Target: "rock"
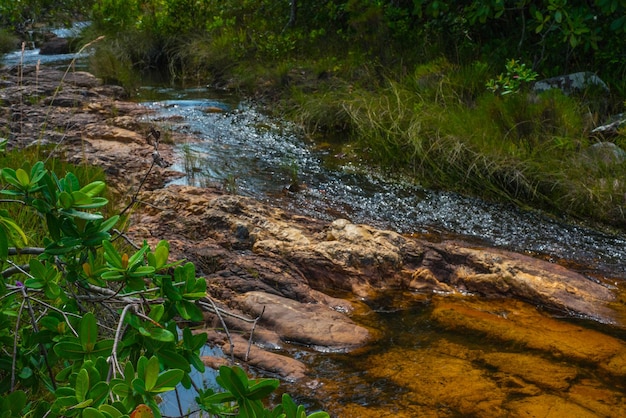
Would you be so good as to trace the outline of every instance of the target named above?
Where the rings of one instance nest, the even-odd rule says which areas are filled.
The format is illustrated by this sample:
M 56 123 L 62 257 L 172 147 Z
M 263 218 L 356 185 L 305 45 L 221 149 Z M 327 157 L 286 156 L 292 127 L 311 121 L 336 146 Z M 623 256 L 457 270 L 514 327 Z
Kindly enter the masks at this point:
M 262 314 L 260 323 L 268 326 L 279 334 L 283 340 L 302 344 L 325 351 L 336 351 L 345 352 L 363 346 L 372 339 L 366 328 L 357 325 L 345 315 L 320 304 L 305 304 L 286 298 L 261 292 L 249 292 L 241 296 L 243 306 L 254 317 Z
M 581 92 L 590 87 L 595 87 L 605 92 L 609 92 L 609 88 L 603 80 L 595 74 L 590 72 L 578 72 L 575 73 L 564 75 L 538 81 L 533 85 L 533 91 L 538 93 L 552 89 L 560 89 L 564 94 L 568 95 Z
M 470 331 L 484 336 L 492 341 L 499 341 L 505 346 L 513 345 L 525 351 L 538 351 L 553 358 L 559 358 L 572 363 L 584 362 L 592 364 L 603 373 L 620 379 L 626 376 L 626 343 L 603 333 L 551 318 L 547 315 L 538 313 L 534 308 L 521 302 L 503 304 L 495 300 L 484 301 L 468 299 L 462 300 L 455 298 L 435 298 L 431 319 L 448 330 L 459 332 Z M 528 381 L 537 384 L 541 379 L 538 375 L 520 370 L 516 374 Z M 559 374 L 573 381 L 574 370 L 554 368 L 555 373 L 557 369 Z M 482 361 L 502 362 L 502 358 L 485 356 Z M 530 360 L 518 358 L 519 364 Z
M 240 293 L 257 290 L 303 302 L 320 301 L 319 295 L 311 292 L 347 291 L 367 299 L 387 289 L 410 289 L 423 292 L 470 293 L 488 297 L 513 297 L 543 306 L 554 311 L 591 318 L 608 323 L 621 323 L 619 316 L 609 305 L 615 301 L 614 290 L 559 265 L 523 255 L 496 249 L 474 248 L 459 242 L 432 243 L 405 237 L 393 232 L 337 220 L 330 224 L 304 217 L 292 215 L 245 197 L 222 195 L 208 189 L 174 186 L 156 193 L 141 194 L 141 200 L 155 207 L 176 209 L 176 216 L 168 217 L 165 212 L 148 209 L 137 223 L 160 237 L 170 239 L 178 236 L 173 231 L 185 231 L 186 255 L 198 254 L 191 260 L 213 258 L 220 264 L 207 278 L 209 284 L 220 291 L 220 298 L 229 299 Z M 235 248 L 239 251 L 233 254 L 223 248 Z
M 68 39 L 59 37 L 54 37 L 47 40 L 41 45 L 39 55 L 53 55 L 66 54 L 70 53 L 70 48 Z
M 224 333 L 210 332 L 208 335 L 209 342 L 220 345 L 225 357 L 229 358 L 231 354 L 231 348 L 230 343 L 233 342 L 232 353 L 236 358 L 243 361 L 252 366 L 275 374 L 289 381 L 293 381 L 300 380 L 306 376 L 307 368 L 303 363 L 290 357 L 276 353 L 261 349 L 255 345 L 250 345 L 248 340 L 237 334 L 231 334 L 231 342 Z M 218 369 L 223 363 L 214 359 L 207 359 L 205 364 L 216 365 Z
M 535 355 L 523 353 L 486 353 L 479 358 L 488 367 L 492 368 L 509 376 L 513 375 L 534 386 L 536 386 L 548 391 L 565 391 L 569 389 L 573 382 L 578 376 L 577 370 L 571 366 L 559 365 Z
M 520 254 L 494 249 L 479 248 L 475 249 L 458 245 L 454 243 L 445 243 L 439 246 L 431 246 L 431 254 L 425 257 L 424 266 L 439 280 L 461 291 L 489 297 L 513 297 L 536 304 L 561 312 L 573 312 L 603 322 L 612 323 L 619 322 L 616 314 L 608 306 L 615 298 L 615 294 L 608 288 L 562 266 Z
M 593 144 L 583 151 L 582 155 L 587 161 L 593 164 L 601 164 L 610 165 L 623 163 L 626 159 L 626 151 L 625 151 L 614 143 L 604 141 Z

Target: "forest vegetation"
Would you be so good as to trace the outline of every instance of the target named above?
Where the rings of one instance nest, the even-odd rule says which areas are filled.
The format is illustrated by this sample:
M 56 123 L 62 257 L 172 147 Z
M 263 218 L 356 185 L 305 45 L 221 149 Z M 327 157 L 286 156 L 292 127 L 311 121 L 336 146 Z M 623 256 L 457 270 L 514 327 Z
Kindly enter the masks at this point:
M 119 83 L 131 90 L 140 83 L 141 74 L 159 72 L 173 83 L 235 89 L 265 105 L 266 109 L 298 122 L 309 136 L 336 140 L 371 165 L 429 187 L 447 189 L 619 227 L 625 226 L 626 178 L 623 157 L 608 163 L 587 158 L 585 151 L 596 142 L 610 142 L 623 149 L 626 145 L 623 127 L 609 138 L 593 135 L 592 130 L 623 110 L 626 87 L 624 76 L 626 72 L 626 2 L 619 0 L 568 1 L 564 0 L 461 0 L 320 0 L 124 0 L 74 1 L 29 0 L 18 2 L 0 2 L 0 17 L 5 36 L 17 34 L 49 18 L 61 23 L 83 18 L 93 23 L 83 35 L 83 44 L 105 34 L 91 59 L 92 71 L 109 82 Z M 593 86 L 569 97 L 555 90 L 539 94 L 529 90 L 535 80 L 586 70 L 599 76 L 610 88 L 610 94 Z

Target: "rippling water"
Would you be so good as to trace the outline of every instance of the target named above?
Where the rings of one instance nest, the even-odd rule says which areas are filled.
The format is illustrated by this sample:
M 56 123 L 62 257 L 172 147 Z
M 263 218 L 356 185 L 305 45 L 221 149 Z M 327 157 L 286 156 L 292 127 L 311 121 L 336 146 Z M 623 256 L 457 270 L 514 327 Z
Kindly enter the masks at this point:
M 559 221 L 536 212 L 523 211 L 514 206 L 490 203 L 453 193 L 427 190 L 403 181 L 386 179 L 382 176 L 362 169 L 336 155 L 332 148 L 318 148 L 305 140 L 287 123 L 270 119 L 248 104 L 226 99 L 216 100 L 201 98 L 211 94 L 204 90 L 187 90 L 149 89 L 142 94 L 158 98 L 144 103 L 157 112 L 152 118 L 165 121 L 169 128 L 197 135 L 203 141 L 185 145 L 187 158 L 194 160 L 194 179 L 184 179 L 179 182 L 234 182 L 239 193 L 274 202 L 306 214 L 328 219 L 344 217 L 358 223 L 367 223 L 405 233 L 458 237 L 482 244 L 574 262 L 584 272 L 604 274 L 618 278 L 626 277 L 623 266 L 626 255 L 626 237 L 618 235 L 611 235 Z M 297 193 L 283 193 L 294 177 L 305 186 Z

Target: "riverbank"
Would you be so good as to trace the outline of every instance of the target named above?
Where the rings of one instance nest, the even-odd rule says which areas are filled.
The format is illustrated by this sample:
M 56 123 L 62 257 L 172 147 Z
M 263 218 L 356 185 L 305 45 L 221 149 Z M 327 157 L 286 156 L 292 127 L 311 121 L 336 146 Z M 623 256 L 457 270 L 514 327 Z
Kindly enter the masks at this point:
M 229 194 L 220 189 L 164 185 L 179 173 L 157 166 L 140 192 L 127 233 L 135 242 L 169 240 L 173 257 L 190 259 L 206 279 L 210 296 L 222 307 L 243 317 L 254 317 L 265 311 L 254 333 L 255 349 L 250 352 L 249 364 L 296 382 L 292 385 L 338 416 L 372 416 L 424 414 L 494 416 L 493 411 L 519 416 L 530 411 L 548 411 L 557 400 L 560 413 L 578 416 L 580 411 L 596 416 L 626 411 L 619 384 L 626 374 L 626 344 L 607 330 L 624 328 L 622 285 L 610 277 L 591 279 L 557 264 L 514 253 L 455 241 L 432 242 L 340 219 L 326 221 L 293 213 L 253 199 Z M 167 121 L 161 127 L 138 120 L 149 111 L 145 107 L 124 101 L 121 89 L 103 85 L 89 73 L 65 73 L 48 69 L 26 68 L 3 74 L 1 121 L 9 128 L 9 146 L 14 149 L 45 144 L 73 162 L 101 165 L 119 196 L 133 197 L 153 160 L 154 147 L 147 140 L 150 129 L 159 129 L 167 140 L 158 148 L 164 161 L 176 160 L 173 144 L 197 139 L 166 131 Z M 423 324 L 406 324 L 407 328 L 433 325 L 456 343 L 442 341 L 395 348 L 389 333 L 376 318 L 384 312 L 395 312 L 399 316 L 418 310 L 428 317 Z M 330 377 L 314 363 L 330 357 L 365 364 L 347 390 L 349 376 Z M 226 357 L 230 349 L 213 316 L 207 313 L 205 328 L 211 332 L 211 343 L 222 346 Z M 567 364 L 557 370 L 565 376 L 565 384 L 557 384 L 544 373 L 547 361 Z M 487 350 L 461 338 L 465 333 L 498 342 Z M 389 383 L 371 399 L 358 388 L 370 387 L 369 380 Z M 230 318 L 227 326 L 248 338 L 250 325 Z M 597 323 L 600 331 L 569 322 L 580 316 Z M 236 340 L 234 353 L 241 362 L 246 357 L 245 342 Z M 415 394 L 397 399 L 398 390 Z M 599 395 L 610 405 L 610 409 L 595 400 Z M 473 388 L 461 393 L 452 387 Z M 508 364 L 524 365 L 513 369 Z

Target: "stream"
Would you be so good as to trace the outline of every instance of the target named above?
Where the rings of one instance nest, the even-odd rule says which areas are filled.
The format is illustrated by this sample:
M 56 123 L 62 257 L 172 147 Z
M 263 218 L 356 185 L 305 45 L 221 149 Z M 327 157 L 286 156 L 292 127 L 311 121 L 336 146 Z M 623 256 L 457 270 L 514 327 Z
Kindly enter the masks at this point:
M 311 379 L 291 385 L 287 390 L 297 389 L 297 400 L 313 410 L 321 407 L 337 417 L 456 417 L 541 416 L 545 417 L 620 416 L 626 414 L 626 390 L 621 377 L 584 358 L 598 348 L 580 348 L 582 353 L 561 348 L 609 338 L 606 344 L 626 349 L 622 330 L 572 317 L 556 319 L 528 304 L 512 300 L 486 301 L 478 299 L 431 298 L 406 292 L 394 292 L 376 301 L 353 301 L 358 307 L 352 319 L 380 333 L 380 338 L 365 349 L 350 354 L 320 353 L 308 348 L 287 344 L 282 351 L 310 366 Z M 321 145 L 307 141 L 287 122 L 267 118 L 252 105 L 234 97 L 203 89 L 180 90 L 145 86 L 137 99 L 156 112 L 148 118 L 166 129 L 192 134 L 202 140 L 179 145 L 180 157 L 174 168 L 189 174 L 176 182 L 198 186 L 214 184 L 305 215 L 331 220 L 339 217 L 433 240 L 453 238 L 524 253 L 561 263 L 596 280 L 608 280 L 620 288 L 626 275 L 623 262 L 626 258 L 626 238 L 567 223 L 538 213 L 446 192 L 427 190 L 402 180 L 386 178 L 344 158 L 341 144 L 328 143 Z M 516 323 L 498 331 L 472 324 L 472 316 L 494 311 Z M 470 323 L 462 325 L 448 322 L 446 312 L 467 313 Z M 301 185 L 295 193 L 288 190 L 293 183 Z
M 323 408 L 336 417 L 530 417 L 626 417 L 626 333 L 623 329 L 570 317 L 557 318 L 523 302 L 511 300 L 489 300 L 422 295 L 398 290 L 374 301 L 351 300 L 357 307 L 352 319 L 380 335 L 376 341 L 364 349 L 349 353 L 320 353 L 308 347 L 286 344 L 283 352 L 306 363 L 311 372 L 306 381 L 282 385 L 311 411 Z M 176 182 L 198 186 L 218 184 L 229 190 L 306 215 L 329 220 L 343 218 L 432 240 L 452 238 L 524 253 L 565 265 L 595 280 L 609 281 L 622 290 L 625 277 L 626 236 L 607 234 L 512 206 L 490 203 L 453 193 L 424 189 L 409 182 L 376 173 L 345 157 L 345 145 L 332 140 L 323 144 L 310 142 L 287 122 L 268 118 L 252 104 L 232 95 L 203 88 L 185 89 L 144 86 L 135 99 L 155 111 L 148 117 L 165 131 L 174 130 L 191 134 L 201 140 L 178 145 L 180 153 L 174 168 L 188 174 Z M 38 62 L 36 50 L 3 57 L 6 63 L 8 59 Z M 494 313 L 507 323 L 499 330 L 497 321 L 483 326 L 483 313 Z M 172 416 L 178 414 L 174 401 L 165 398 L 163 413 Z M 47 66 L 67 61 L 68 57 L 45 57 Z M 467 322 L 450 322 L 449 313 L 461 313 Z M 214 378 L 213 370 L 195 378 L 210 383 Z M 297 192 L 287 190 L 295 183 L 301 186 Z M 188 394 L 184 402 L 191 403 L 194 395 Z

